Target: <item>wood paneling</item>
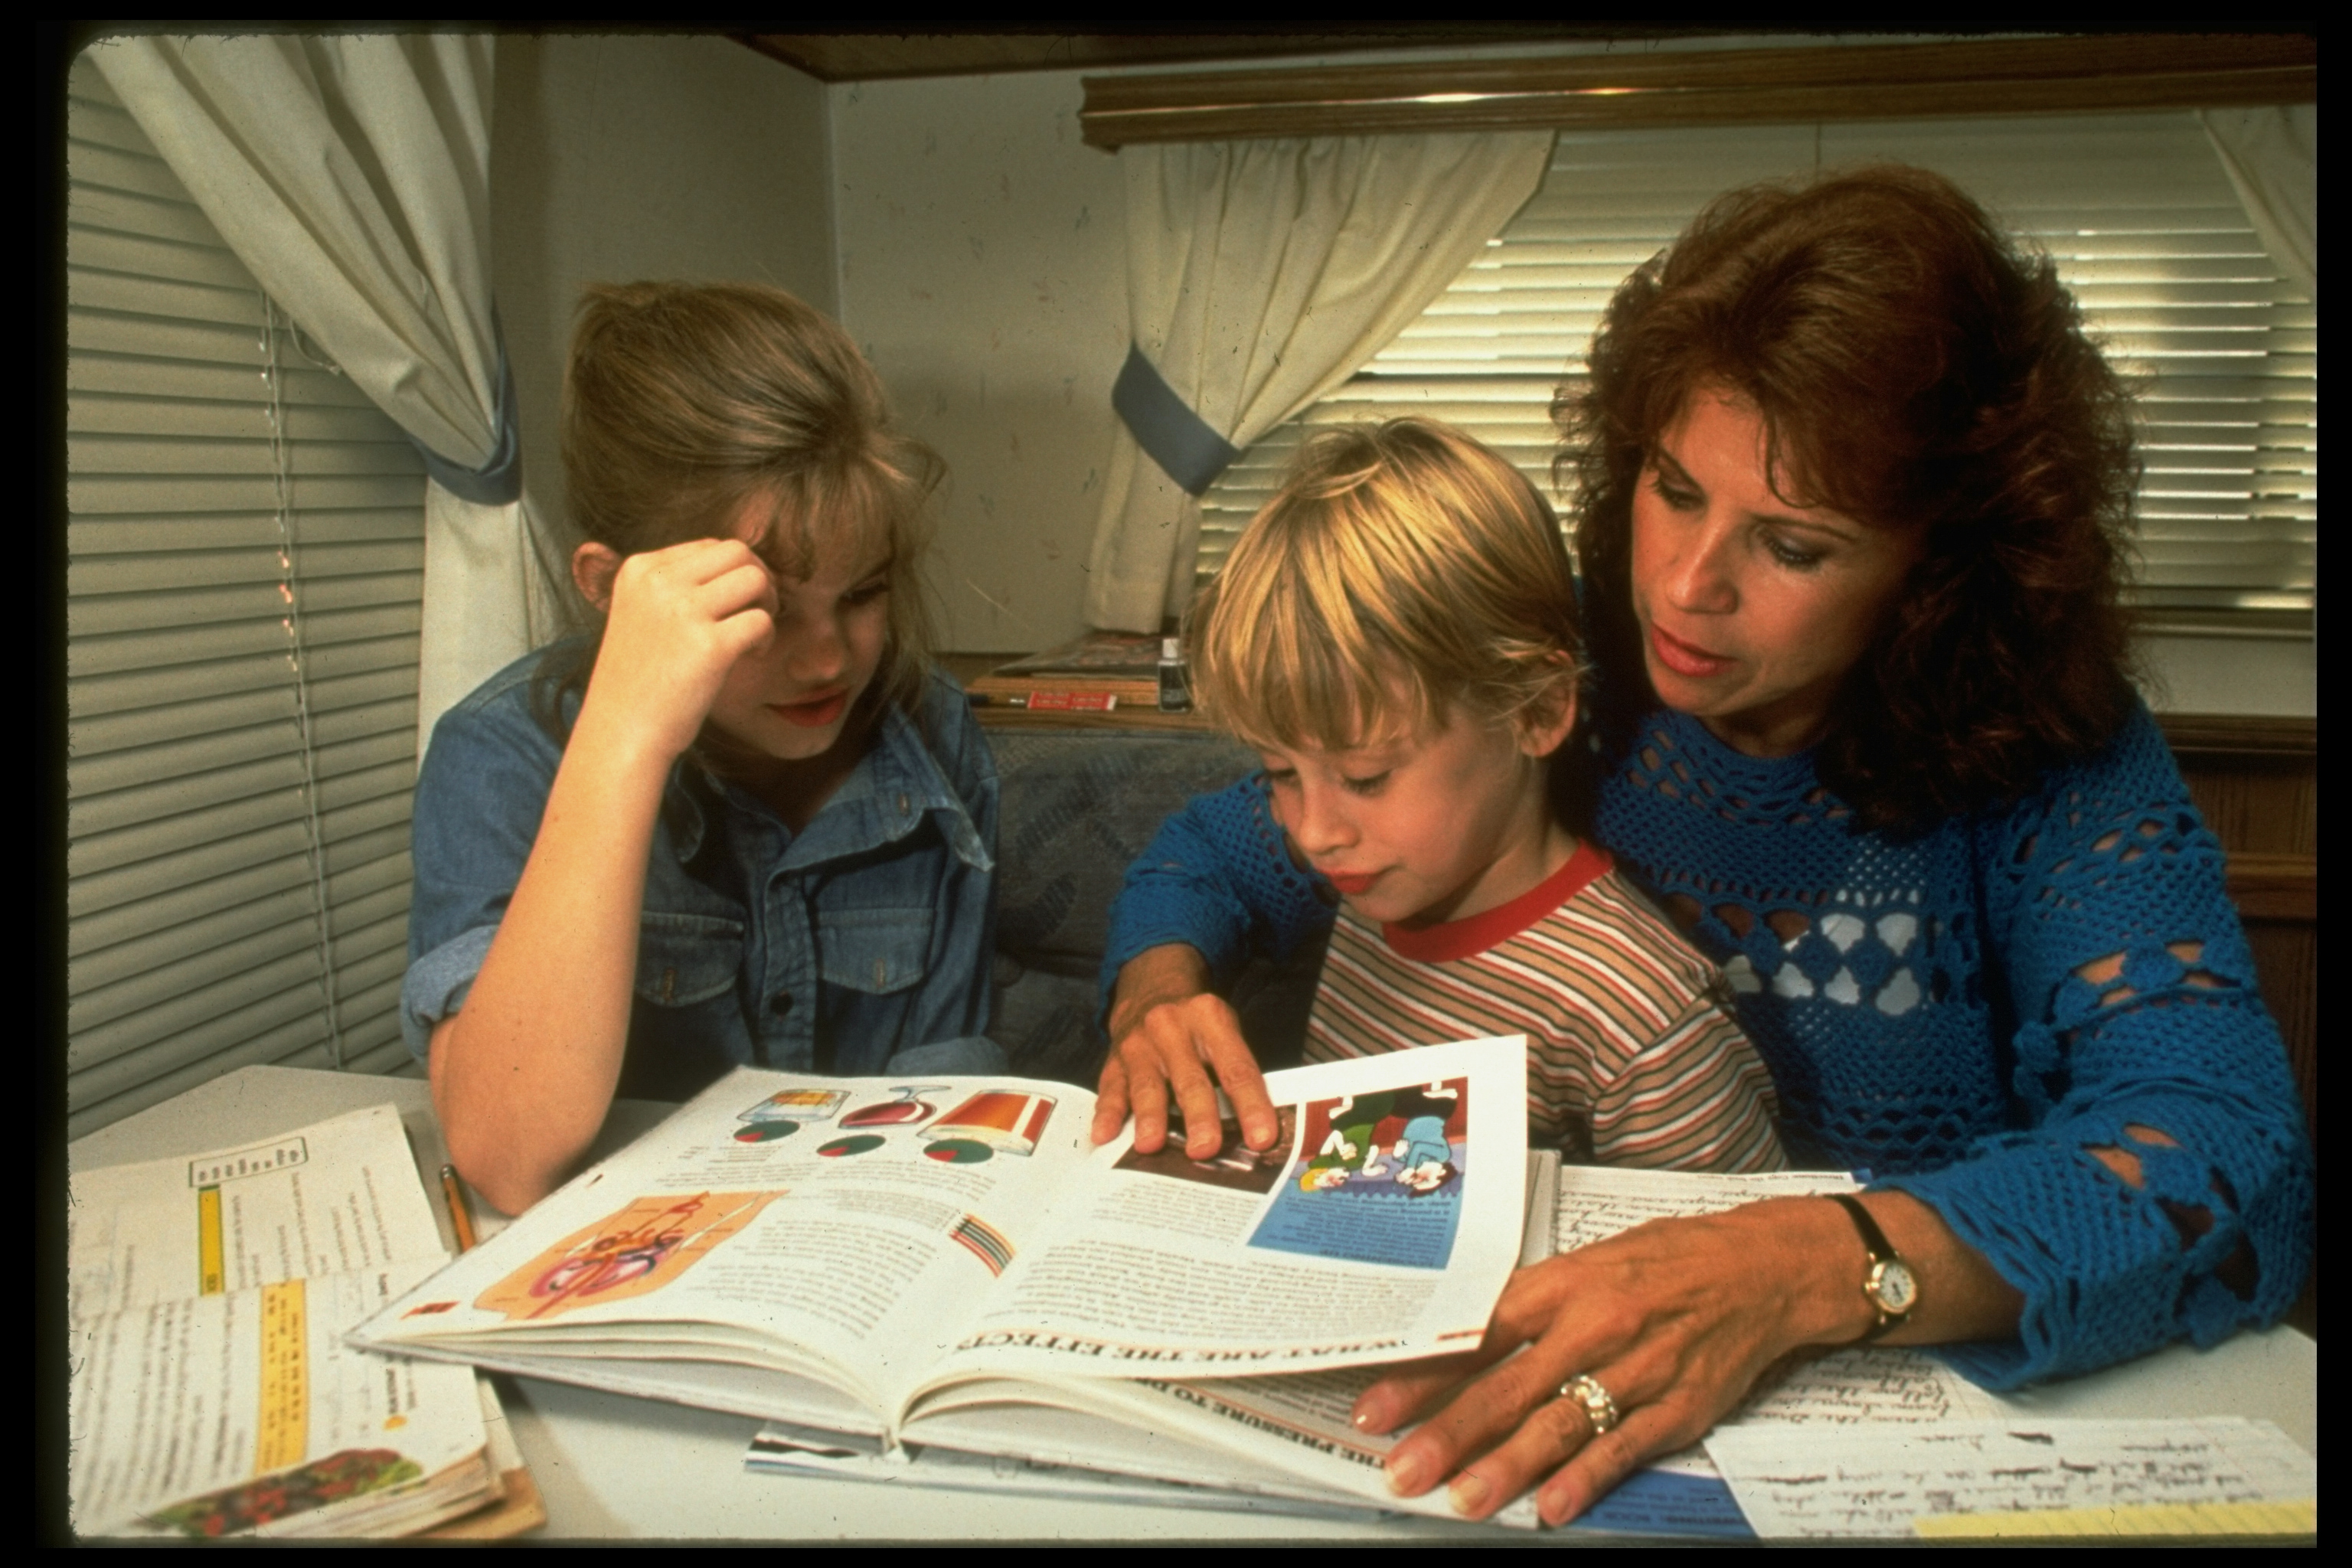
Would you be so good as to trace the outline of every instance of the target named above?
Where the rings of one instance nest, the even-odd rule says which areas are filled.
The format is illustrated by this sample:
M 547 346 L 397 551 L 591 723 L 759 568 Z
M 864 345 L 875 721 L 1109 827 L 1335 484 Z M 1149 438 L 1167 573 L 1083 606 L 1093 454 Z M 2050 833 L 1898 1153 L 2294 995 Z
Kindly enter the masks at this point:
M 1006 33 L 920 33 L 738 34 L 737 41 L 826 82 L 1208 61 L 1287 55 L 1327 55 L 1376 49 L 1466 47 L 1508 43 L 1543 42 L 1624 30 L 1490 24 L 1479 26 L 1392 23 L 1339 31 L 1267 31 L 1243 33 L 1089 34 L 1041 29 Z
M 2297 858 L 2307 863 L 2315 894 L 2316 847 L 2316 720 L 2181 714 L 2162 716 L 2159 721 L 2200 808 L 2232 858 L 2234 892 L 2239 858 L 2246 857 L 2247 890 L 2276 889 L 2292 869 L 2285 862 Z
M 1587 129 L 2126 110 L 2316 101 L 2316 35 L 2113 35 L 1864 47 L 1655 52 L 1087 78 L 1080 122 L 1086 142 L 1105 148 L 1142 142 L 1543 127 Z

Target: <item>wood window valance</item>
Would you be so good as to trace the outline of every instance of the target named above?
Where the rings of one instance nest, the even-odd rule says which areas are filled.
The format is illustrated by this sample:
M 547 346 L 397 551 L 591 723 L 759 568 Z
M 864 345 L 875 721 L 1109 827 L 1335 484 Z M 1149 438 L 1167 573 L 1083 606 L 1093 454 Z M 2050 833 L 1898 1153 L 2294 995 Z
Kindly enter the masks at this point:
M 2181 109 L 2316 101 L 2315 35 L 2100 35 L 1933 43 L 1626 54 L 1086 77 L 1080 119 L 1084 141 L 1108 150 L 1132 142 L 1541 127 L 1584 129 Z

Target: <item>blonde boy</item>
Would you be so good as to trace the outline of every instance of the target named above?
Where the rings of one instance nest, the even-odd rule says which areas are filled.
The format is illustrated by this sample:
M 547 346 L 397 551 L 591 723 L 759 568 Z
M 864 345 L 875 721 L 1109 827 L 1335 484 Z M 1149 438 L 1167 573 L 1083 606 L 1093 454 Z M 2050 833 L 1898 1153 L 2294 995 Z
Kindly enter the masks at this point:
M 1343 900 L 1307 1029 L 1307 1057 L 1320 1061 L 1507 1032 L 1528 1037 L 1530 1137 L 1594 1163 L 1725 1171 L 1774 1170 L 1784 1164 L 1769 1074 L 1717 996 L 1715 972 L 1612 868 L 1605 851 L 1575 837 L 1552 808 L 1549 773 L 1575 728 L 1580 663 L 1572 575 L 1555 516 L 1510 464 L 1457 430 L 1432 420 L 1402 419 L 1314 437 L 1187 618 L 1196 691 L 1210 716 L 1261 752 L 1269 803 L 1295 856 L 1321 874 Z

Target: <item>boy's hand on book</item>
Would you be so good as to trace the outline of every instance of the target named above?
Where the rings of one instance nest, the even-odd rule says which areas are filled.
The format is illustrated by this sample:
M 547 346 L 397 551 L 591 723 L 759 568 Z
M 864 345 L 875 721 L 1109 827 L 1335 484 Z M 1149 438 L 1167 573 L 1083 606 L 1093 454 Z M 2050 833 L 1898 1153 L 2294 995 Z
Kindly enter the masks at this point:
M 1171 1097 L 1185 1129 L 1185 1153 L 1195 1161 L 1213 1158 L 1223 1143 L 1217 1093 L 1223 1088 L 1248 1147 L 1263 1151 L 1277 1137 L 1278 1122 L 1262 1076 L 1231 1005 L 1209 992 L 1206 965 L 1196 950 L 1178 943 L 1148 950 L 1126 964 L 1120 974 L 1108 1021 L 1113 1044 L 1101 1078 L 1092 1136 L 1097 1145 L 1116 1137 L 1132 1110 L 1137 1151 L 1158 1152 L 1166 1141 Z

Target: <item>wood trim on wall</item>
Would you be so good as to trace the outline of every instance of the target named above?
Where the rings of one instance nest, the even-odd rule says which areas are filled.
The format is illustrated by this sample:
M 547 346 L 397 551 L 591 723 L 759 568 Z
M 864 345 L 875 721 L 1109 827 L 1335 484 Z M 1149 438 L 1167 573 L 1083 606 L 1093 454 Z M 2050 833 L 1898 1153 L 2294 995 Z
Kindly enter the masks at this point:
M 2180 713 L 2161 713 L 2156 717 L 2170 749 L 2179 756 L 2210 756 L 2245 759 L 2316 759 L 2316 717 Z
M 2316 101 L 2316 35 L 2083 35 L 1922 44 L 1718 50 L 1086 77 L 1080 121 L 1084 142 L 1105 150 L 1133 142 L 1538 127 L 1585 129 L 2136 110 Z
M 2316 858 L 2313 856 L 2231 852 L 2228 858 L 2226 881 L 2228 893 L 2244 920 L 2316 921 Z

